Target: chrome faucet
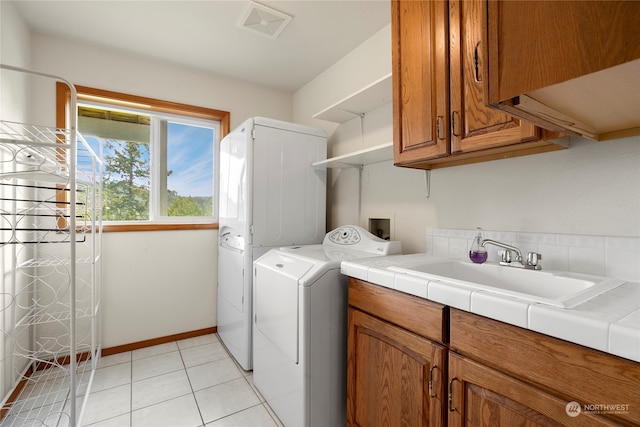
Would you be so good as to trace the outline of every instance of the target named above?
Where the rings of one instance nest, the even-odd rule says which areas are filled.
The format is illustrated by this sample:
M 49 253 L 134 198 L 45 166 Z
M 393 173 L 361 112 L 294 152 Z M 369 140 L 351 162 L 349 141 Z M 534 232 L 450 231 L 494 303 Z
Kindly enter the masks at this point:
M 534 252 L 529 252 L 525 261 L 520 250 L 513 246 L 490 239 L 483 239 L 480 246 L 484 247 L 488 244 L 496 246 L 506 250 L 502 252 L 500 265 L 537 270 L 541 269 L 540 261 L 542 258 L 541 254 Z M 512 258 L 512 253 L 515 253 L 515 259 Z

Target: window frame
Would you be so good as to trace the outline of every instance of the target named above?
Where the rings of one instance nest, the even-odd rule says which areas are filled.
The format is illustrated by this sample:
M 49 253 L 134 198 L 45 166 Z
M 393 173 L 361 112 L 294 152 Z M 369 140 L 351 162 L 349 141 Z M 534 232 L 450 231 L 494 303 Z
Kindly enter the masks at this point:
M 230 113 L 226 111 L 161 100 L 83 86 L 75 85 L 78 100 L 96 102 L 124 107 L 131 107 L 161 114 L 168 114 L 220 122 L 220 140 L 230 132 Z M 159 222 L 154 222 L 102 224 L 102 232 L 157 231 L 188 230 L 218 229 L 218 222 Z M 56 126 L 64 129 L 69 121 L 67 115 L 69 111 L 70 91 L 66 85 L 57 82 L 56 89 Z

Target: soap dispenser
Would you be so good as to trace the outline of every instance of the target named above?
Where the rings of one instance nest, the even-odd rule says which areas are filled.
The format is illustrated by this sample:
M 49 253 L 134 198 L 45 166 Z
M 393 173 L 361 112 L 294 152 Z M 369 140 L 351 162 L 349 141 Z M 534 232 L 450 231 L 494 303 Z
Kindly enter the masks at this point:
M 483 237 L 481 228 L 476 228 L 476 235 L 469 251 L 469 257 L 471 261 L 475 263 L 480 264 L 484 263 L 487 259 L 488 255 L 486 249 L 482 245 Z

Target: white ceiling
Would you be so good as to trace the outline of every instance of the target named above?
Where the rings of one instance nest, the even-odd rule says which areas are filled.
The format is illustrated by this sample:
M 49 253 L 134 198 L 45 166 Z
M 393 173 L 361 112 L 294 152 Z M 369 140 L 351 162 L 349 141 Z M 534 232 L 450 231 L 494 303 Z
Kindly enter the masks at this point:
M 69 38 L 138 55 L 170 62 L 292 92 L 303 86 L 381 29 L 390 23 L 390 0 L 293 0 L 285 1 L 257 0 L 261 4 L 293 16 L 292 20 L 277 39 L 273 40 L 237 26 L 237 22 L 249 0 L 202 0 L 198 1 L 178 0 L 155 0 L 125 1 L 119 0 L 49 1 L 14 0 L 15 7 L 33 32 Z

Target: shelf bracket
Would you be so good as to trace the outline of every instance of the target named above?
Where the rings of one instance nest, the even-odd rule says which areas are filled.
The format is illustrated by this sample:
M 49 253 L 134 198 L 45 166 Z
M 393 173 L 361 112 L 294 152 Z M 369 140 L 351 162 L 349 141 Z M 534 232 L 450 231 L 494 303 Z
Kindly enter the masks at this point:
M 365 113 L 353 111 L 345 109 L 340 109 L 338 110 L 343 111 L 347 113 L 355 115 L 360 117 L 361 119 L 365 117 Z
M 430 176 L 431 170 L 425 170 L 425 198 L 428 199 L 430 198 Z

